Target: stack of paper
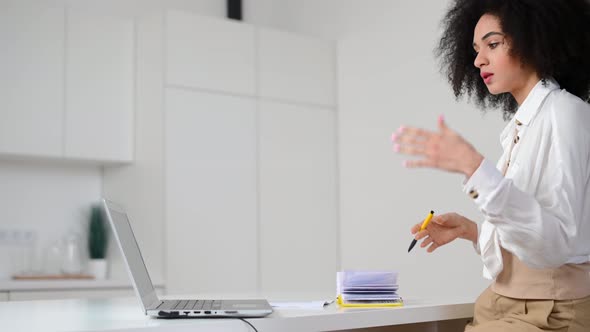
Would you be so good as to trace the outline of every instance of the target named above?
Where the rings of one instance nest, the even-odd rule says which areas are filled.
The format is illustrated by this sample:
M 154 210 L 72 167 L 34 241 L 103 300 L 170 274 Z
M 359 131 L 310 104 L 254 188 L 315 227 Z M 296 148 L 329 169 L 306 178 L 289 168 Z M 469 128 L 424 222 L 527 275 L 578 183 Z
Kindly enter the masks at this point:
M 397 283 L 397 272 L 389 271 L 344 271 L 342 272 L 337 272 L 337 285 L 338 303 L 342 306 L 371 307 L 384 306 L 401 306 L 403 303 L 401 298 L 397 292 L 399 287 Z

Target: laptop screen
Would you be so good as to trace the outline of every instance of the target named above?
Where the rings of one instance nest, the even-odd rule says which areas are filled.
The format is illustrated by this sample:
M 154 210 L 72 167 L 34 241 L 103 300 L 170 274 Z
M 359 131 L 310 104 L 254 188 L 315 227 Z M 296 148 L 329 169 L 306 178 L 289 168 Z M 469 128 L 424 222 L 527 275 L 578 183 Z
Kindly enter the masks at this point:
M 105 207 L 108 211 L 107 216 L 113 227 L 114 232 L 125 259 L 136 289 L 145 309 L 152 305 L 158 300 L 152 283 L 134 235 L 126 213 L 121 209 L 115 207 L 113 203 L 104 200 Z

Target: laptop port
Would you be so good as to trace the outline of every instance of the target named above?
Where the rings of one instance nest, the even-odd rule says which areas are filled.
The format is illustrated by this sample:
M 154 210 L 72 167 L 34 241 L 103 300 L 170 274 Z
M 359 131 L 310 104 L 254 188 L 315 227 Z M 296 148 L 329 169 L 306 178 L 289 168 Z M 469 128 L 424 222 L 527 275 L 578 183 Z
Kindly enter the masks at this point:
M 200 314 L 200 311 L 193 311 L 194 314 Z
M 211 314 L 211 311 L 204 311 L 204 314 Z
M 232 310 L 230 311 L 225 311 L 225 314 L 236 314 L 239 312 Z
M 187 315 L 191 312 L 189 311 L 184 311 L 184 314 Z

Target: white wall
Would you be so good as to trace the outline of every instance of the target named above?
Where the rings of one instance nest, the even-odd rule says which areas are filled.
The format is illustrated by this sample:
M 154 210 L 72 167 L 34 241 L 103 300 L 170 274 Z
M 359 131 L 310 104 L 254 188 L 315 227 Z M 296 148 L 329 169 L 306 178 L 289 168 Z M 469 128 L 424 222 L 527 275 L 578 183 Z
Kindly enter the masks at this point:
M 441 295 L 457 295 L 476 296 L 488 283 L 481 275 L 481 264 L 470 243 L 462 241 L 445 246 L 428 255 L 421 247 L 406 253 L 412 238 L 409 228 L 423 219 L 431 209 L 439 214 L 455 211 L 479 222 L 479 215 L 474 205 L 461 190 L 463 177 L 429 169 L 411 170 L 402 167 L 403 157 L 393 153 L 389 135 L 402 124 L 435 130 L 438 114 L 444 114 L 449 126 L 457 130 L 487 157 L 495 160 L 501 152 L 498 136 L 504 125 L 499 112 L 482 116 L 475 106 L 462 102 L 456 102 L 450 88 L 439 71 L 432 53 L 439 34 L 439 24 L 447 2 L 420 1 L 399 2 L 373 24 L 341 40 L 338 47 L 339 77 L 339 121 L 341 220 L 342 267 L 346 269 L 370 268 L 375 269 L 390 268 L 400 271 L 400 293 L 408 297 Z

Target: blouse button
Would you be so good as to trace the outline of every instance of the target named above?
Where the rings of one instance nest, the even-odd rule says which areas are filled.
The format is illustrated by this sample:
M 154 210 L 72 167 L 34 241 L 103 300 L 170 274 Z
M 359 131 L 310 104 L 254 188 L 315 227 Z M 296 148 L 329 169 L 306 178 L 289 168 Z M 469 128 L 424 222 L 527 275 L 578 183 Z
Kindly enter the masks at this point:
M 479 195 L 477 191 L 472 189 L 472 190 L 469 191 L 469 196 L 473 199 L 477 199 Z

